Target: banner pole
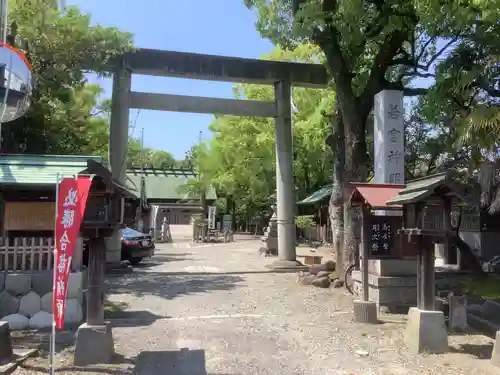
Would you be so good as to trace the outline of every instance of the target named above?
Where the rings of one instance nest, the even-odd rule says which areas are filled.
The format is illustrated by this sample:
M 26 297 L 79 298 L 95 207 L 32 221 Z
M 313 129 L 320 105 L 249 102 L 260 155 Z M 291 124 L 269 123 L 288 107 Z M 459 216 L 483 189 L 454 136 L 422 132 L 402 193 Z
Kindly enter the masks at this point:
M 56 265 L 57 254 L 56 237 L 56 233 L 55 233 L 58 214 L 59 184 L 60 176 L 57 172 L 56 179 L 56 191 L 55 206 L 54 229 L 54 243 L 53 266 L 53 300 L 56 295 L 56 271 L 57 263 Z M 55 312 L 53 308 L 52 317 L 52 328 L 50 342 L 50 375 L 55 375 L 55 347 L 56 327 Z

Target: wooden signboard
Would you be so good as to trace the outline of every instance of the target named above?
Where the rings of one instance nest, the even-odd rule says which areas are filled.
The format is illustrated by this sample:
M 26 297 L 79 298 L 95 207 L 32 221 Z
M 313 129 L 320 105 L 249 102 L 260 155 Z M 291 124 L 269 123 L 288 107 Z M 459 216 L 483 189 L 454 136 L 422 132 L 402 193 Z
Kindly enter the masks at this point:
M 395 231 L 392 224 L 390 220 L 383 220 L 387 218 L 380 216 L 372 216 L 371 231 L 371 255 L 375 257 L 380 256 L 387 256 L 391 255 L 394 245 L 394 241 Z
M 55 202 L 5 202 L 4 227 L 4 231 L 50 231 L 54 230 L 54 226 Z

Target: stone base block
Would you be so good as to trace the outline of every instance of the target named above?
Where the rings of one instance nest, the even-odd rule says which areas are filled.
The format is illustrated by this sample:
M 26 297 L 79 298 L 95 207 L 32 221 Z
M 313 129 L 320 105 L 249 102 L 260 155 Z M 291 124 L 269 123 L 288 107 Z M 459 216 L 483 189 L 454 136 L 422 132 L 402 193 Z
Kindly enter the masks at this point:
M 491 360 L 491 364 L 496 367 L 499 368 L 500 368 L 500 331 L 497 331 L 493 350 Z
M 410 259 L 368 259 L 368 268 L 369 274 L 380 276 L 392 277 L 397 276 L 416 276 L 417 270 L 416 260 Z
M 114 344 L 111 327 L 107 325 L 89 325 L 85 323 L 79 327 L 77 332 L 74 356 L 74 365 L 79 366 L 83 366 L 102 363 L 110 363 L 114 353 Z
M 373 324 L 378 323 L 377 309 L 378 311 L 377 304 L 371 301 L 353 300 L 353 309 L 354 321 L 362 323 L 371 323 Z
M 300 262 L 298 261 L 276 260 L 271 263 L 266 265 L 266 267 L 272 269 L 270 270 L 285 272 L 295 272 L 309 270 L 309 266 L 304 265 Z
M 378 306 L 386 308 L 391 313 L 406 314 L 409 308 L 416 305 L 417 300 L 416 285 L 416 276 L 380 276 L 369 273 L 369 300 L 375 302 Z M 362 271 L 353 271 L 352 275 L 353 287 L 355 295 L 362 295 Z
M 409 349 L 416 353 L 423 353 L 423 352 L 435 354 L 443 353 L 448 350 L 448 336 L 443 312 L 439 311 L 433 311 L 421 310 L 415 307 L 409 309 L 405 337 L 405 342 Z

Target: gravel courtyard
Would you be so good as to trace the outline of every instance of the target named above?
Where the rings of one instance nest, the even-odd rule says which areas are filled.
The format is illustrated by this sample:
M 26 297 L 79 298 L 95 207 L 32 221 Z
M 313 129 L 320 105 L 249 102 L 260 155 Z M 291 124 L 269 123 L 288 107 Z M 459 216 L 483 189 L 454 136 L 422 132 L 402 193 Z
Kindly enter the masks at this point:
M 288 374 L 307 375 L 336 374 L 340 375 L 357 374 L 411 375 L 416 374 L 463 374 L 486 375 L 499 373 L 487 363 L 493 346 L 491 339 L 477 335 L 460 335 L 450 337 L 450 353 L 443 355 L 415 356 L 407 353 L 401 339 L 404 326 L 404 316 L 383 316 L 384 323 L 375 326 L 355 324 L 351 320 L 351 297 L 344 290 L 315 288 L 296 284 L 296 275 L 266 272 L 265 264 L 273 259 L 260 257 L 257 253 L 258 243 L 253 240 L 230 244 L 191 246 L 161 245 L 153 258 L 134 269 L 116 271 L 107 277 L 109 289 L 107 299 L 120 308 L 112 322 L 117 352 L 131 359 L 130 366 L 121 370 L 101 368 L 95 374 L 182 375 L 245 375 Z M 36 374 L 25 368 L 17 370 L 15 374 Z M 63 374 L 80 374 L 69 370 Z

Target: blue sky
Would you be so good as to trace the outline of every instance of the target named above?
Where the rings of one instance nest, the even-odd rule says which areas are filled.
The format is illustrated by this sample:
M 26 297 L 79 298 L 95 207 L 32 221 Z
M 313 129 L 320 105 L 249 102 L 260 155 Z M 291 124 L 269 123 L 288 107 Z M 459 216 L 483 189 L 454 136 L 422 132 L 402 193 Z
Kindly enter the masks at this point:
M 82 12 L 91 14 L 93 23 L 116 27 L 134 34 L 134 42 L 137 47 L 172 50 L 252 58 L 258 58 L 272 50 L 271 42 L 262 39 L 254 27 L 256 16 L 243 5 L 243 0 L 185 0 L 181 1 L 167 0 L 145 0 L 141 3 L 131 0 L 69 0 L 66 5 L 77 5 Z M 200 130 L 206 140 L 210 135 L 208 127 L 212 120 L 211 115 L 149 111 L 141 110 L 137 117 L 137 110 L 130 110 L 130 122 L 136 126 L 130 133 L 139 138 L 141 128 L 144 128 L 144 146 L 170 151 L 176 158 L 183 158 L 186 151 L 198 141 Z M 226 83 L 142 76 L 132 76 L 132 87 L 134 91 L 231 98 L 233 84 Z M 111 80 L 90 77 L 90 81 L 99 83 L 105 90 L 106 98 L 111 95 Z

